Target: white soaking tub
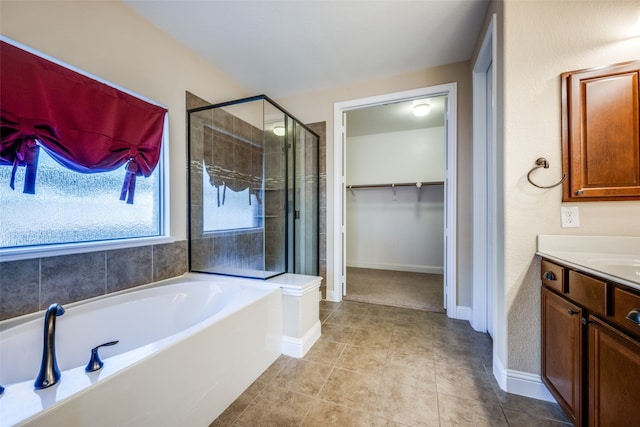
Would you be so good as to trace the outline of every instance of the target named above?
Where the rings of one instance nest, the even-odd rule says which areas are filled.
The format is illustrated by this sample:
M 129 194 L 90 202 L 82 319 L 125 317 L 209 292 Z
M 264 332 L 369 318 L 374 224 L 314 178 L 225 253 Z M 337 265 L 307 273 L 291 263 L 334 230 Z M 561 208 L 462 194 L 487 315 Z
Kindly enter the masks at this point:
M 282 299 L 280 287 L 260 281 L 188 273 L 179 280 L 174 279 L 137 290 L 115 294 L 86 302 L 65 305 L 66 312 L 56 321 L 56 350 L 61 379 L 55 386 L 34 391 L 33 382 L 39 371 L 42 352 L 44 315 L 40 313 L 0 323 L 0 383 L 6 390 L 0 397 L 0 426 L 26 425 L 31 426 L 108 426 L 173 425 L 207 426 L 255 380 L 281 353 L 282 327 Z M 93 347 L 114 340 L 120 341 L 116 345 L 101 348 L 99 354 L 105 365 L 99 371 L 88 373 L 84 370 Z

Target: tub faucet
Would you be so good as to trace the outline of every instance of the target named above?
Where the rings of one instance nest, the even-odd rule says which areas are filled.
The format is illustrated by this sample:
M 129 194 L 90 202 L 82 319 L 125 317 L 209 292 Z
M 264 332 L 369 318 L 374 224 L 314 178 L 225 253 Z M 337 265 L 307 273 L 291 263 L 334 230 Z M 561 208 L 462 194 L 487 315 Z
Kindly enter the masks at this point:
M 66 310 L 59 304 L 55 303 L 50 305 L 45 314 L 44 325 L 43 350 L 40 371 L 34 383 L 35 389 L 43 389 L 51 386 L 55 384 L 59 381 L 61 375 L 57 365 L 55 346 L 55 329 L 56 317 L 64 314 Z

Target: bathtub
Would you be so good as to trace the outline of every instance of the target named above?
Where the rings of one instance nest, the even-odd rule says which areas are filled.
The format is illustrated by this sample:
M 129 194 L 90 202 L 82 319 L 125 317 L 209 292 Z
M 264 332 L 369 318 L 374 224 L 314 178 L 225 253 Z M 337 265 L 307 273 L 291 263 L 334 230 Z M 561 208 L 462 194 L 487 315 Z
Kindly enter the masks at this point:
M 43 313 L 0 323 L 0 383 L 6 390 L 0 397 L 0 426 L 26 425 L 31 426 L 105 426 L 174 425 L 207 426 L 253 382 L 281 353 L 282 325 L 282 300 L 280 287 L 260 281 L 194 274 L 188 274 L 178 279 L 81 303 L 64 305 L 66 312 L 56 321 L 56 344 L 58 365 L 62 374 L 60 383 L 42 390 L 34 390 L 33 383 L 39 370 L 42 351 Z M 89 360 L 91 347 L 119 339 L 118 345 L 100 348 L 100 356 L 104 363 L 102 370 L 90 373 L 83 371 Z

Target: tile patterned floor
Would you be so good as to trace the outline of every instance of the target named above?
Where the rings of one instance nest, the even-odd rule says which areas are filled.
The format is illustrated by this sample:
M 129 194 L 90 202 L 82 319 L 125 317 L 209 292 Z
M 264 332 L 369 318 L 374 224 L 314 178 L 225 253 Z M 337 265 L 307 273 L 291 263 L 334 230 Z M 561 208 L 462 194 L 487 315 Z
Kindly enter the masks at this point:
M 488 335 L 474 332 L 467 322 L 448 319 L 445 314 L 353 302 L 334 303 L 323 301 L 320 306 L 322 337 L 302 360 L 282 356 L 231 405 L 211 426 L 253 427 L 258 426 L 468 426 L 480 427 L 485 426 L 571 426 L 558 405 L 506 393 L 500 390 L 490 372 L 491 366 L 491 341 Z

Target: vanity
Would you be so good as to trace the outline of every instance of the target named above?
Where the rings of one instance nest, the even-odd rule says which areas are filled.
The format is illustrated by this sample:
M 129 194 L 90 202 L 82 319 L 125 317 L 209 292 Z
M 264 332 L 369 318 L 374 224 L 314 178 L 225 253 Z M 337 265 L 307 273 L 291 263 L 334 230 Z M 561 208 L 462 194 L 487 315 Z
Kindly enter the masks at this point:
M 542 380 L 576 426 L 623 426 L 640 425 L 640 402 L 637 391 L 640 383 L 640 237 L 555 236 L 539 235 L 537 255 L 541 256 L 541 346 Z

